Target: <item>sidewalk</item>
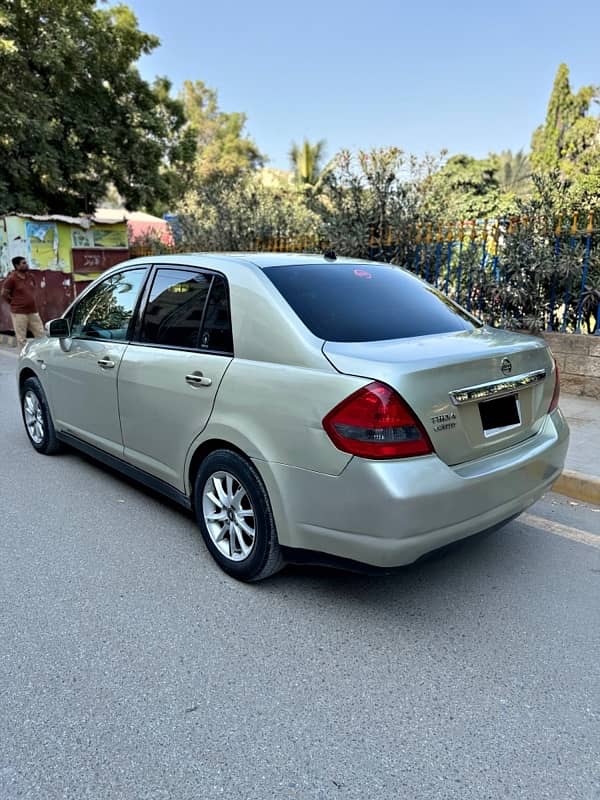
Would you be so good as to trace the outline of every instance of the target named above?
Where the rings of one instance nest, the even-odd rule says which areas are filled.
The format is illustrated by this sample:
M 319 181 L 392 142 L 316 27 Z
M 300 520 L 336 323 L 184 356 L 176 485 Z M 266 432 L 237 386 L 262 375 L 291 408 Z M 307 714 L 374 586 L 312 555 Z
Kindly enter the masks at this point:
M 569 395 L 561 393 L 559 405 L 569 424 L 571 436 L 569 449 L 563 474 L 553 486 L 554 491 L 576 499 L 600 505 L 600 401 L 588 397 Z M 16 357 L 16 349 L 10 345 L 14 338 L 0 335 L 0 352 Z
M 569 424 L 571 438 L 564 473 L 554 486 L 554 490 L 562 494 L 588 502 L 600 504 L 600 401 L 586 397 L 561 394 L 559 405 Z

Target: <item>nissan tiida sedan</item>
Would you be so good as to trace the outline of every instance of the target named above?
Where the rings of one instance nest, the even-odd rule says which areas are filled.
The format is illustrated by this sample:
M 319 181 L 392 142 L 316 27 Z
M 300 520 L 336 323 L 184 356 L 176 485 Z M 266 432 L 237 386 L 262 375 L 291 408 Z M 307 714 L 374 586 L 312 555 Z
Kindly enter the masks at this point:
M 403 268 L 373 262 L 289 254 L 193 254 L 131 260 L 101 275 L 59 318 L 48 323 L 48 338 L 30 341 L 18 363 L 18 382 L 24 422 L 31 444 L 39 453 L 54 454 L 66 445 L 78 449 L 192 509 L 209 552 L 226 572 L 242 580 L 258 580 L 275 572 L 288 560 L 390 568 L 410 563 L 432 550 L 510 520 L 537 500 L 561 473 L 568 444 L 568 428 L 558 407 L 559 377 L 552 357 L 542 339 L 491 329 Z

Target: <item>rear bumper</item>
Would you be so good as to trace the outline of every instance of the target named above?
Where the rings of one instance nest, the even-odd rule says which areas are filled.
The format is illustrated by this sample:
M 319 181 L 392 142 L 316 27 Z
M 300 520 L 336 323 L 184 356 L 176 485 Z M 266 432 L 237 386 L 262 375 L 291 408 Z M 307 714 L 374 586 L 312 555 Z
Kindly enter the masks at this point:
M 548 417 L 540 432 L 529 440 L 502 452 L 453 468 L 447 466 L 435 455 L 396 461 L 369 461 L 354 457 L 340 476 L 330 476 L 278 464 L 255 461 L 270 495 L 281 545 L 315 551 L 379 567 L 393 567 L 411 563 L 429 551 L 497 525 L 520 513 L 541 497 L 561 473 L 566 455 L 569 437 L 568 426 L 558 410 Z

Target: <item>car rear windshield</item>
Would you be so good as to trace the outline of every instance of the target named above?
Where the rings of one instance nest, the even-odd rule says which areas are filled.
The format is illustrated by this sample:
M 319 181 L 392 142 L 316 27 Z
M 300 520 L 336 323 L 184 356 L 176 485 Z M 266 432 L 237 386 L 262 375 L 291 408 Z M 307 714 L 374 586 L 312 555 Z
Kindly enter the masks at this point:
M 265 273 L 311 332 L 321 339 L 338 342 L 378 341 L 469 330 L 479 326 L 478 322 L 436 290 L 421 282 L 400 268 L 373 264 L 362 265 L 338 263 L 319 265 L 277 266 L 263 269 Z

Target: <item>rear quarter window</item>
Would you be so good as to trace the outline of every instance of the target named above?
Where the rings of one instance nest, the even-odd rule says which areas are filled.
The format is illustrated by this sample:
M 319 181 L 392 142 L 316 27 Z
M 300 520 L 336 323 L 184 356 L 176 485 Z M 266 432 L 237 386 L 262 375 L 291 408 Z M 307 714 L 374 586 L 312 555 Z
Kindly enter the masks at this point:
M 309 330 L 318 337 L 327 341 L 344 342 L 378 341 L 471 330 L 480 327 L 480 323 L 432 287 L 428 286 L 400 268 L 375 264 L 337 264 L 278 266 L 263 269 L 265 273 Z

